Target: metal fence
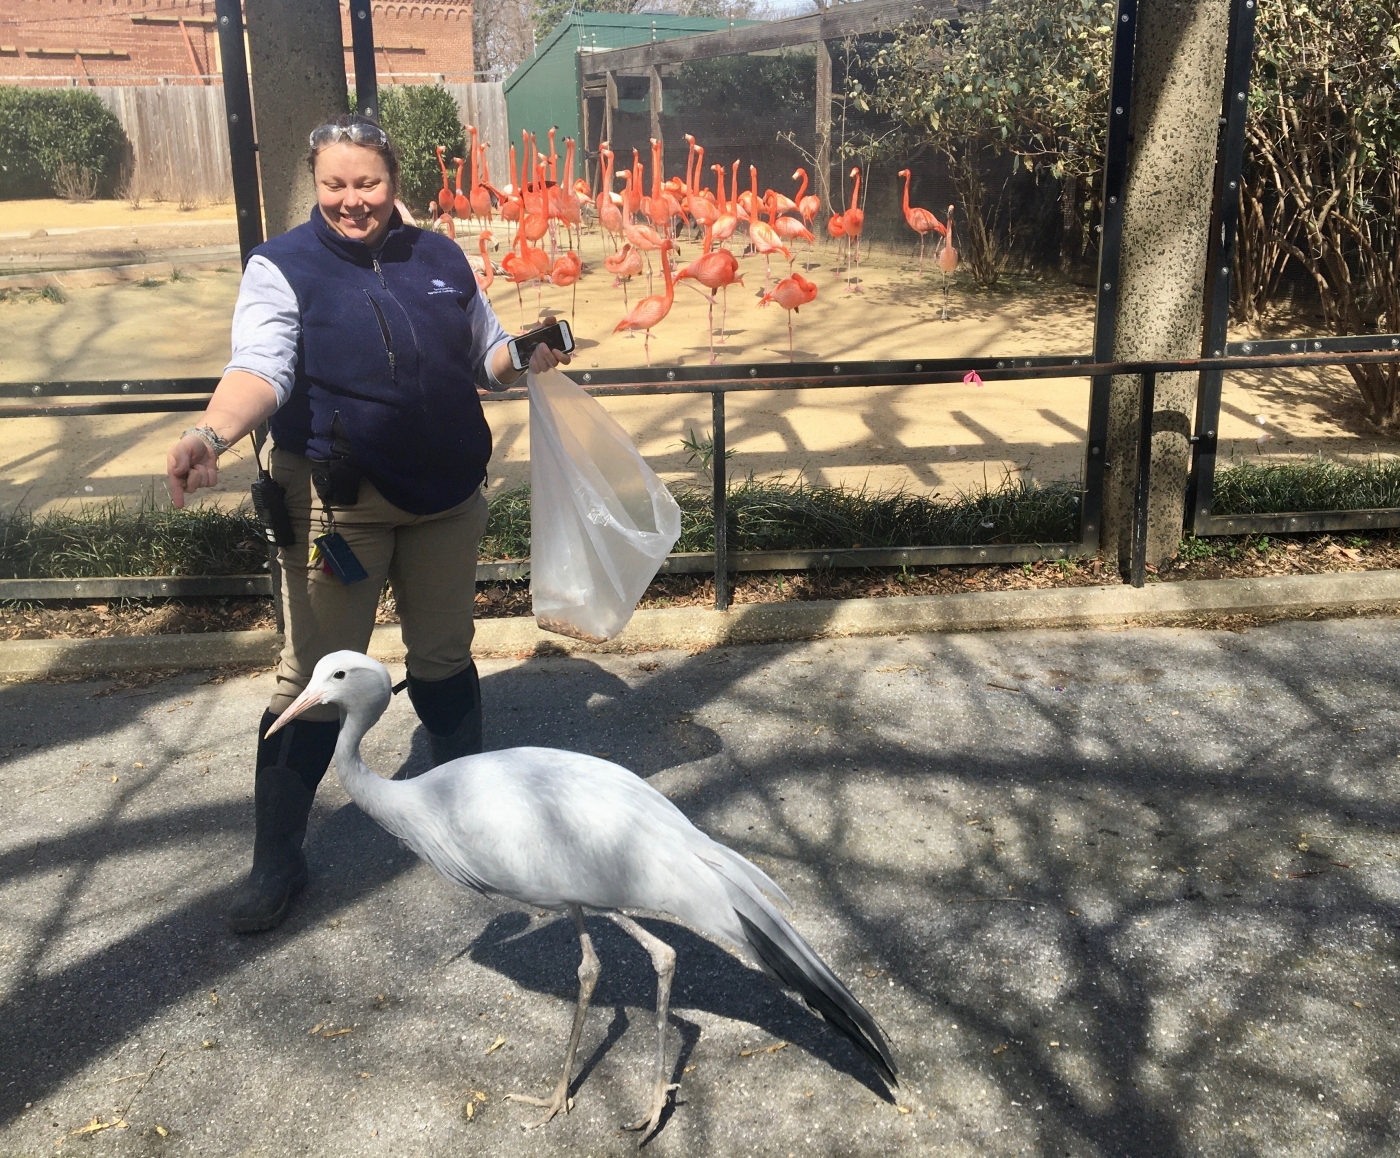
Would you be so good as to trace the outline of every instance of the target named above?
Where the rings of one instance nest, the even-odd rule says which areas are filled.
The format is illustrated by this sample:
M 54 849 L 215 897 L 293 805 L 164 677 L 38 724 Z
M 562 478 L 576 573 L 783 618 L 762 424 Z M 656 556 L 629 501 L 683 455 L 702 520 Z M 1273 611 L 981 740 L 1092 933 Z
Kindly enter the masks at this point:
M 971 370 L 987 381 L 1032 383 L 1040 379 L 1084 376 L 1091 381 L 1078 536 L 1064 543 L 986 543 L 774 552 L 729 552 L 726 472 L 716 469 L 713 490 L 715 551 L 671 556 L 662 573 L 714 573 L 716 608 L 727 607 L 729 574 L 736 571 L 804 568 L 999 563 L 1092 554 L 1099 548 L 1107 469 L 1109 383 L 1116 376 L 1135 376 L 1140 383 L 1131 580 L 1140 587 L 1144 580 L 1156 375 L 1187 371 L 1199 375 L 1187 527 L 1199 534 L 1269 533 L 1400 526 L 1400 509 L 1219 516 L 1211 511 L 1223 375 L 1231 371 L 1395 362 L 1400 359 L 1400 335 L 1300 338 L 1228 345 L 1225 340 L 1243 148 L 1244 116 L 1254 17 L 1253 0 L 1233 0 L 1212 231 L 1203 356 L 1195 359 L 1113 362 L 1137 0 L 1120 0 L 1111 85 L 1094 349 L 1078 356 L 882 360 L 873 362 L 752 363 L 727 366 L 575 371 L 570 377 L 599 397 L 710 393 L 713 413 L 713 463 L 725 463 L 726 399 L 730 393 L 930 384 L 960 381 Z M 0 417 L 17 417 L 202 411 L 215 379 L 0 384 Z M 243 252 L 261 240 L 253 141 L 247 125 L 248 97 L 236 0 L 217 0 L 225 64 L 225 88 Z M 486 564 L 477 578 L 512 578 L 523 574 L 528 563 Z M 28 598 L 16 589 L 0 583 L 0 598 Z M 519 390 L 492 396 L 496 401 L 523 398 Z M 230 584 L 246 584 L 249 577 L 233 577 Z

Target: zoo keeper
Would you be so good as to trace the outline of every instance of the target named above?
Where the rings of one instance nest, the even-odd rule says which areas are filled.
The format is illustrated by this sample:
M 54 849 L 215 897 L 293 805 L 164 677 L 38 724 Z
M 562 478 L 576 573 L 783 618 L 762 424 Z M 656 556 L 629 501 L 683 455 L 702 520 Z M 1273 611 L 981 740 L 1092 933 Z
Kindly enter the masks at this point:
M 477 391 L 503 389 L 516 381 L 503 330 L 459 246 L 446 237 L 405 224 L 395 205 L 399 165 L 390 137 L 373 121 L 345 114 L 312 131 L 308 161 L 318 198 L 309 221 L 255 248 L 244 271 L 232 325 L 232 357 L 202 418 L 169 450 L 168 485 L 176 508 L 196 489 L 216 484 L 218 455 L 270 418 L 270 478 L 283 490 L 294 542 L 279 549 L 285 638 L 272 699 L 259 725 L 254 794 L 256 830 L 252 871 L 233 902 L 229 929 L 245 934 L 277 927 L 309 877 L 302 844 L 314 795 L 332 756 L 340 724 L 335 708 L 312 709 L 268 739 L 265 731 L 303 689 L 320 657 L 337 649 L 367 650 L 385 581 L 392 586 L 407 654 L 408 695 L 429 736 L 434 765 L 482 750 L 482 719 L 478 677 L 471 653 L 477 550 L 488 516 L 483 488 L 492 440 Z M 530 357 L 536 373 L 571 359 L 542 345 Z

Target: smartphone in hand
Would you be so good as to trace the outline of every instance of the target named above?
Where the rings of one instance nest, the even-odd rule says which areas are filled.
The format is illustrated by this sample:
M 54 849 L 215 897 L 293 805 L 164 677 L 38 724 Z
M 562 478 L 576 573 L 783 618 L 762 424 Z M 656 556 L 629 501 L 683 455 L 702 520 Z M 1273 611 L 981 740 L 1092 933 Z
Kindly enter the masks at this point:
M 567 321 L 562 320 L 552 325 L 541 327 L 526 334 L 510 339 L 507 345 L 513 368 L 518 371 L 524 371 L 528 367 L 531 355 L 537 346 L 544 345 L 562 353 L 571 353 L 574 348 L 574 340 Z

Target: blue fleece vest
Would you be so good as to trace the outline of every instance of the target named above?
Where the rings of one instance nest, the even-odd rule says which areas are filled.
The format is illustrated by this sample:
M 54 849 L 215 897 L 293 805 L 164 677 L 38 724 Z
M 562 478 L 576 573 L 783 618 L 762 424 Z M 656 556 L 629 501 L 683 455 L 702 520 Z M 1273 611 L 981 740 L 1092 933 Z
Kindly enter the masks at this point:
M 301 332 L 293 390 L 269 424 L 278 447 L 322 461 L 331 456 L 332 424 L 338 415 L 348 435 L 351 457 L 389 502 L 414 515 L 434 514 L 460 504 L 482 484 L 491 451 L 491 437 L 472 375 L 473 341 L 463 312 L 479 288 L 462 251 L 448 238 L 404 224 L 396 210 L 390 220 L 390 230 L 376 255 L 361 242 L 341 237 L 313 207 L 309 221 L 255 248 L 283 273 L 295 293 L 300 311 Z

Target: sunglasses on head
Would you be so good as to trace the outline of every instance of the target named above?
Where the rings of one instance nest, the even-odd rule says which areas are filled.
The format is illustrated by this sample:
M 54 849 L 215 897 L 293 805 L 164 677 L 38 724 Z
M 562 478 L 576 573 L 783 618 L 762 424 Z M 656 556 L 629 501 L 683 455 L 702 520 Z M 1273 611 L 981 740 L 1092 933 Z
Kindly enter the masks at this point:
M 311 148 L 316 151 L 345 139 L 358 146 L 382 147 L 387 145 L 389 139 L 386 133 L 378 126 L 368 122 L 356 122 L 346 126 L 327 124 L 321 125 L 312 131 L 309 139 Z

